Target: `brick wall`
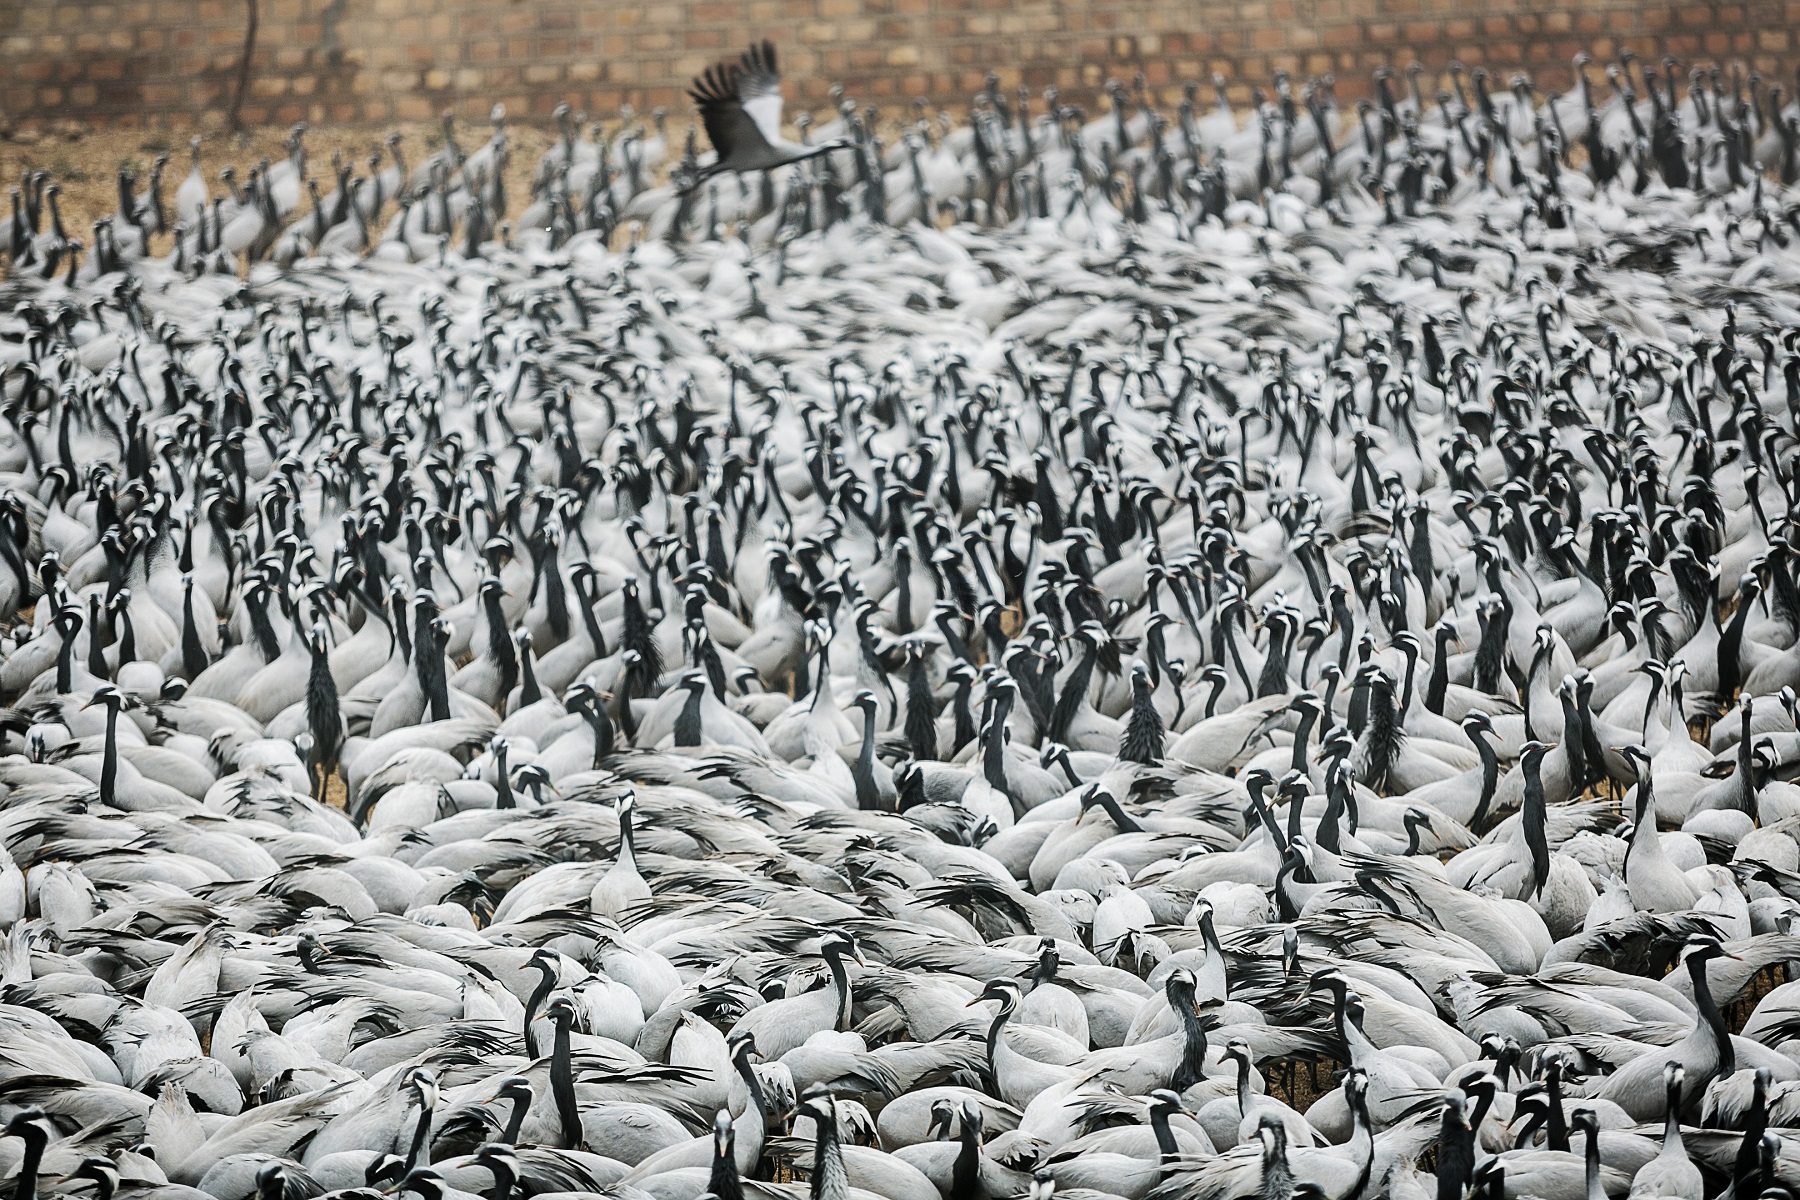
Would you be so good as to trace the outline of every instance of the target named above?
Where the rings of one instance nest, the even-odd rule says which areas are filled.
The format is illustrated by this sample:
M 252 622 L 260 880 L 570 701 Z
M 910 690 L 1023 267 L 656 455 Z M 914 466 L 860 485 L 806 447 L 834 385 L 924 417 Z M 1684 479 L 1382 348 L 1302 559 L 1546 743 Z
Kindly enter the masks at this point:
M 696 71 L 759 35 L 774 38 L 784 55 L 790 104 L 819 105 L 834 80 L 862 99 L 890 104 L 918 95 L 949 104 L 965 103 L 991 68 L 1009 85 L 1057 86 L 1073 99 L 1089 99 L 1103 81 L 1142 72 L 1158 91 L 1177 96 L 1179 82 L 1224 73 L 1244 93 L 1280 69 L 1303 76 L 1334 72 L 1341 97 L 1364 94 L 1373 67 L 1419 60 L 1436 71 L 1455 59 L 1506 73 L 1524 67 L 1545 88 L 1568 86 L 1570 57 L 1583 48 L 1602 59 L 1627 47 L 1649 57 L 1739 61 L 1788 83 L 1800 28 L 1800 0 L 1653 3 L 1617 0 L 643 0 L 261 0 L 262 27 L 243 116 L 247 123 L 367 123 L 427 119 L 449 108 L 474 118 L 501 100 L 515 117 L 544 117 L 563 99 L 597 116 L 610 116 L 621 103 L 686 111 L 682 88 Z M 63 118 L 176 129 L 216 120 L 232 93 L 247 0 L 0 0 L 0 122 L 17 125 Z

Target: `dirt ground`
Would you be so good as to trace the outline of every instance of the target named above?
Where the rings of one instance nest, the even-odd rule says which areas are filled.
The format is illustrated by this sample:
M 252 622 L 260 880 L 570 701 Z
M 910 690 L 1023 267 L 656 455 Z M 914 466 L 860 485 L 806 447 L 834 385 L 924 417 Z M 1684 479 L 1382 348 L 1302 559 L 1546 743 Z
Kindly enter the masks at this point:
M 43 169 L 62 187 L 60 202 L 65 228 L 71 236 L 91 243 L 93 222 L 118 211 L 118 168 L 129 165 L 137 174 L 136 190 L 144 190 L 152 162 L 160 153 L 169 155 L 162 185 L 166 205 L 193 166 L 187 139 L 137 130 L 102 130 L 73 136 L 47 133 L 29 143 L 0 139 L 0 187 L 16 188 L 22 173 Z M 355 160 L 359 176 L 368 176 L 368 155 L 384 150 L 388 132 L 401 133 L 400 149 L 410 168 L 427 157 L 440 142 L 442 128 L 434 123 L 396 126 L 391 129 L 323 127 L 309 129 L 305 137 L 308 177 L 318 181 L 322 195 L 336 186 L 331 159 L 334 151 Z M 216 132 L 202 137 L 200 169 L 214 194 L 225 194 L 219 171 L 232 165 L 240 183 L 259 161 L 284 158 L 287 127 L 269 127 L 234 136 Z M 557 137 L 555 130 L 509 122 L 506 131 L 512 150 L 505 180 L 511 219 L 530 202 L 530 180 L 542 155 Z M 491 125 L 462 123 L 456 127 L 456 139 L 465 152 L 473 152 L 492 134 Z M 153 252 L 166 252 L 171 240 L 167 234 L 153 241 Z M 9 206 L 0 212 L 0 220 L 11 219 Z M 299 212 L 309 211 L 311 205 L 303 199 Z

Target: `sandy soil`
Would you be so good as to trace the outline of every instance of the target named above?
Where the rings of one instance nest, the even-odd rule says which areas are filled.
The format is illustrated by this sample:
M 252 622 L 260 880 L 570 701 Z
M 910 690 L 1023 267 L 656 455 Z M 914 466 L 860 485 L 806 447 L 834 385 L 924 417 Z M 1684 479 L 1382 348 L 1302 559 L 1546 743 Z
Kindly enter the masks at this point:
M 118 210 L 118 169 L 127 165 L 138 175 L 137 190 L 145 188 L 150 166 L 158 154 L 168 154 L 163 187 L 166 204 L 192 167 L 187 141 L 138 130 L 104 130 L 73 136 L 46 133 L 29 144 L 0 139 L 0 187 L 15 188 L 23 172 L 45 169 L 62 188 L 60 201 L 65 228 L 72 236 L 91 243 L 93 222 Z M 401 133 L 400 149 L 409 165 L 418 163 L 440 143 L 441 127 L 421 124 L 384 129 L 324 127 L 310 129 L 306 136 L 308 174 L 326 194 L 336 185 L 331 161 L 334 151 L 357 161 L 359 175 L 367 176 L 370 153 L 385 150 L 384 139 L 389 132 Z M 209 187 L 220 195 L 225 191 L 218 172 L 228 165 L 235 168 L 240 183 L 257 162 L 284 157 L 287 129 L 271 127 L 233 136 L 212 133 L 201 141 L 201 166 Z M 555 132 L 520 124 L 507 125 L 512 152 L 505 180 L 510 217 L 515 217 L 530 201 L 530 179 L 540 158 L 554 140 Z M 456 139 L 466 152 L 473 152 L 491 133 L 489 125 L 458 125 Z M 170 239 L 166 234 L 152 244 L 155 252 L 166 252 Z M 10 207 L 0 210 L 0 219 L 9 219 Z

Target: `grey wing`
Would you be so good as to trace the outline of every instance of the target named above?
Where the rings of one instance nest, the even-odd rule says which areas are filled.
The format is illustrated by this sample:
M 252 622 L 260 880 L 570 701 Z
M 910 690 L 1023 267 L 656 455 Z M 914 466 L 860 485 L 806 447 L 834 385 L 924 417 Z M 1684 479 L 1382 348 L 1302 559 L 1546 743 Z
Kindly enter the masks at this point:
M 737 95 L 744 111 L 754 123 L 765 141 L 772 147 L 782 140 L 781 129 L 783 104 L 775 48 L 771 42 L 765 40 L 758 45 L 754 45 L 742 56 L 737 77 Z
M 768 142 L 757 122 L 746 112 L 741 96 L 742 69 L 736 65 L 712 66 L 694 81 L 688 92 L 699 108 L 703 125 L 720 161 L 732 157 L 734 153 L 755 156 Z

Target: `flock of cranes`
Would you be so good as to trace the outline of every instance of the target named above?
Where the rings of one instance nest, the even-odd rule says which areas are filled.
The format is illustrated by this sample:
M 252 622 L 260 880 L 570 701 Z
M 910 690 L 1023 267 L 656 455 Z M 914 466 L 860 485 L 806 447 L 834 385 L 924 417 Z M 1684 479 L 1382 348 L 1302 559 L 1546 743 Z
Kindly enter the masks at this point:
M 1296 89 L 1284 75 L 1245 112 L 1234 110 L 1224 78 L 1213 77 L 1209 101 L 1193 83 L 1170 113 L 1143 86 L 1107 85 L 1109 111 L 1091 116 L 1047 89 L 1038 108 L 1024 88 L 1009 96 L 992 75 L 961 121 L 916 101 L 903 121 L 840 97 L 826 121 L 798 117 L 799 142 L 785 137 L 775 48 L 767 42 L 697 78 L 690 92 L 715 152 L 699 154 L 691 126 L 683 152 L 672 144 L 663 108 L 646 125 L 628 108 L 610 130 L 562 105 L 556 112 L 558 138 L 533 172 L 530 198 L 517 214 L 505 180 L 511 152 L 503 106 L 494 107 L 490 137 L 468 151 L 448 115 L 429 155 L 410 165 L 395 134 L 360 164 L 336 153 L 324 181 L 312 177 L 302 125 L 292 131 L 282 159 L 207 177 L 196 137 L 190 170 L 167 195 L 164 155 L 141 178 L 121 167 L 115 212 L 94 222 L 89 239 L 65 227 L 49 173 L 28 171 L 15 190 L 3 249 L 16 271 L 88 282 L 151 258 L 180 273 L 237 273 L 244 264 L 355 256 L 416 263 L 517 253 L 556 253 L 631 236 L 680 242 L 734 236 L 763 251 L 845 219 L 889 225 L 1047 221 L 1079 242 L 1100 225 L 1152 224 L 1185 241 L 1200 237 L 1207 222 L 1304 224 L 1310 210 L 1338 225 L 1415 216 L 1425 207 L 1481 207 L 1503 197 L 1531 197 L 1543 221 L 1558 228 L 1571 201 L 1677 189 L 1710 195 L 1800 178 L 1800 96 L 1736 67 L 1683 71 L 1672 58 L 1652 65 L 1627 52 L 1602 70 L 1578 55 L 1568 91 L 1543 95 L 1522 75 L 1503 88 L 1482 69 L 1449 68 L 1450 87 L 1426 96 L 1420 67 L 1376 72 L 1374 99 L 1344 110 L 1328 77 Z
M 878 117 L 850 101 L 787 141 L 772 46 L 695 82 L 712 158 L 650 126 L 596 134 L 565 110 L 522 215 L 508 223 L 506 131 L 409 165 L 399 144 L 312 180 L 303 135 L 216 196 L 199 166 L 167 197 L 160 163 L 81 244 L 62 224 L 55 181 L 32 174 L 14 191 L 0 345 L 0 1176 L 21 1200 L 611 1197 L 615 1200 L 1281 1200 L 1789 1196 L 1800 1190 L 1800 581 L 1800 292 L 1794 106 L 1760 79 L 1621 60 L 1560 96 L 1459 71 L 1440 97 L 1384 73 L 1352 116 L 1324 82 L 1275 84 L 1247 116 L 1188 94 L 1173 114 L 1121 87 L 1101 117 L 989 88 L 963 122 L 920 119 L 884 146 Z

